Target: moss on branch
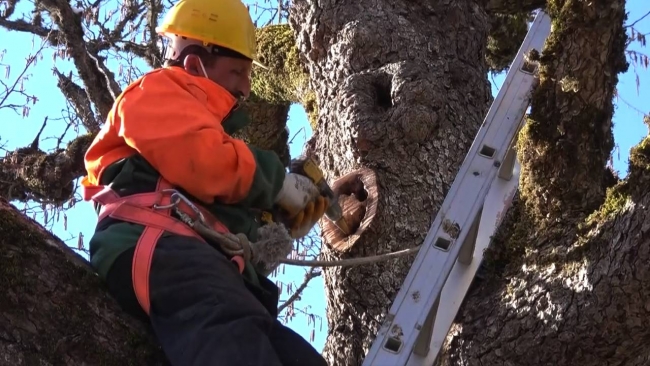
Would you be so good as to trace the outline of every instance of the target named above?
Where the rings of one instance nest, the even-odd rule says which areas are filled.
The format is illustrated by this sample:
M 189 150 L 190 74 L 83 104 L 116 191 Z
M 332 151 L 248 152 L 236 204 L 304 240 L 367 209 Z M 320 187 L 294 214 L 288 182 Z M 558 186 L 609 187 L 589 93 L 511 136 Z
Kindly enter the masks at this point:
M 29 147 L 21 148 L 9 153 L 0 160 L 0 195 L 10 200 L 26 201 L 33 200 L 59 205 L 70 199 L 74 190 L 73 181 L 85 174 L 84 155 L 94 138 L 94 134 L 86 134 L 78 137 L 69 143 L 66 149 L 58 149 L 52 153 L 47 153 L 37 148 Z
M 520 134 L 518 144 L 518 156 L 522 166 L 520 191 L 527 206 L 533 210 L 529 213 L 542 221 L 551 218 L 573 219 L 582 220 L 603 204 L 611 180 L 605 172 L 607 161 L 613 148 L 612 117 L 614 109 L 612 102 L 619 73 L 626 71 L 627 65 L 624 55 L 626 36 L 623 26 L 625 17 L 624 1 L 600 1 L 589 3 L 573 0 L 567 1 L 549 0 L 547 11 L 553 21 L 553 29 L 540 56 L 540 84 L 531 97 L 531 114 Z
M 287 24 L 266 26 L 257 30 L 258 49 L 259 59 L 269 69 L 254 68 L 252 86 L 253 95 L 251 102 L 262 100 L 269 104 L 283 104 L 300 103 L 305 109 L 313 128 L 317 116 L 315 98 L 315 93 L 309 88 L 309 76 L 299 58 L 299 51 L 296 45 L 296 40 L 292 29 Z
M 650 136 L 646 136 L 639 144 L 630 149 L 629 160 L 629 173 L 627 181 L 631 187 L 630 192 L 635 200 L 638 200 L 638 196 L 645 194 L 650 186 Z
M 492 14 L 490 21 L 490 31 L 487 45 L 486 60 L 491 71 L 495 73 L 501 72 L 508 68 L 515 56 L 528 31 L 527 23 L 531 20 L 531 15 L 528 11 L 511 14 Z

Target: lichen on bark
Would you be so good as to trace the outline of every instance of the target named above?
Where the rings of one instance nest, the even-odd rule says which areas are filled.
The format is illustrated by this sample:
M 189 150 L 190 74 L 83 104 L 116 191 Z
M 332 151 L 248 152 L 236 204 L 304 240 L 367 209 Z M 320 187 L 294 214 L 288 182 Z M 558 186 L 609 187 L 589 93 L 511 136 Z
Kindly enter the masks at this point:
M 293 32 L 289 26 L 285 25 L 271 25 L 257 29 L 258 50 L 259 60 L 267 69 L 254 66 L 252 77 L 252 91 L 250 101 L 244 104 L 251 116 L 251 124 L 234 135 L 258 147 L 275 151 L 280 157 L 284 164 L 288 166 L 290 160 L 288 144 L 289 136 L 286 125 L 291 104 L 296 103 L 303 105 L 313 128 L 315 121 L 314 94 L 308 86 L 309 80 L 300 60 Z
M 302 104 L 305 93 L 308 89 L 308 77 L 299 59 L 299 55 L 292 29 L 287 24 L 281 25 L 271 25 L 257 29 L 258 53 L 260 62 L 268 68 L 268 71 L 258 67 L 254 67 L 252 89 L 257 98 L 264 100 L 270 103 L 285 103 L 290 102 Z
M 252 88 L 254 96 L 253 100 L 261 99 L 269 103 L 283 104 L 288 103 L 298 103 L 304 107 L 311 125 L 315 127 L 317 114 L 314 91 L 309 87 L 309 76 L 302 61 L 297 47 L 294 32 L 287 23 L 280 25 L 271 25 L 258 29 L 258 47 L 260 62 L 270 69 L 254 68 Z

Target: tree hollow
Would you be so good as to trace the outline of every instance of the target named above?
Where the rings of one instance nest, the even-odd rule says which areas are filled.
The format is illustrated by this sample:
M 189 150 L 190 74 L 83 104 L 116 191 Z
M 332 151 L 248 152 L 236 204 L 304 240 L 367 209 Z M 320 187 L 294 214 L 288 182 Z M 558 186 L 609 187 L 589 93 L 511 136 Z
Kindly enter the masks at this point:
M 352 232 L 348 237 L 331 221 L 326 218 L 321 222 L 321 226 L 325 243 L 332 249 L 338 252 L 346 252 L 351 249 L 363 233 L 372 223 L 377 211 L 378 193 L 377 179 L 375 173 L 371 169 L 365 168 L 361 168 L 337 179 L 332 185 L 332 189 L 336 195 L 338 195 L 343 214 Z

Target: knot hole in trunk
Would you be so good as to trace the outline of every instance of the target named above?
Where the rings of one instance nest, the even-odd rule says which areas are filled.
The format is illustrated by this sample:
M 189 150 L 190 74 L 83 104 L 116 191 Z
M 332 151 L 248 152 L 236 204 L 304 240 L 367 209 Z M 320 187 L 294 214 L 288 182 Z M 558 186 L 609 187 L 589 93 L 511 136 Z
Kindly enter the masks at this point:
M 374 94 L 375 100 L 375 104 L 383 110 L 386 111 L 393 107 L 393 102 L 391 93 L 392 89 L 392 75 L 386 73 L 382 73 L 377 75 L 371 84 Z

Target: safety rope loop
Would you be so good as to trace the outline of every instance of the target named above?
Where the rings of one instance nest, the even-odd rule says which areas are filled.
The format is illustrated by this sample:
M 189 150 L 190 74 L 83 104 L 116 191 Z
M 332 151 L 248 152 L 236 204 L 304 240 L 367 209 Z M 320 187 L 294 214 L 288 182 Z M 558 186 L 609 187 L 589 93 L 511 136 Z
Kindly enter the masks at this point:
M 247 237 L 243 234 L 236 235 L 231 233 L 223 234 L 216 231 L 207 223 L 205 217 L 201 211 L 194 203 L 181 193 L 174 189 L 168 189 L 160 191 L 164 193 L 171 193 L 170 203 L 166 205 L 153 205 L 155 210 L 173 209 L 180 219 L 182 221 L 193 229 L 204 238 L 218 244 L 225 253 L 230 256 L 240 256 L 247 260 L 251 259 L 253 255 L 251 247 Z M 191 216 L 179 207 L 183 204 L 189 207 L 194 217 L 189 217 Z

